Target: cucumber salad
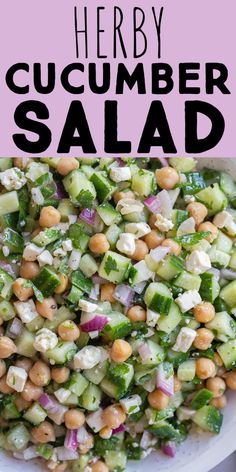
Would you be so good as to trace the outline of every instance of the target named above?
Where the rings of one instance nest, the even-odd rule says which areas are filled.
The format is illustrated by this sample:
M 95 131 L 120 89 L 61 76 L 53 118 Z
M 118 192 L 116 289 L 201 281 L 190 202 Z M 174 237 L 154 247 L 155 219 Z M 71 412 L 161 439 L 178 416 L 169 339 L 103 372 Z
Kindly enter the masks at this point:
M 0 447 L 21 461 L 39 459 L 43 469 L 58 472 L 120 472 L 126 470 L 128 460 L 140 461 L 151 453 L 174 457 L 179 445 L 194 428 L 201 432 L 220 433 L 223 417 L 223 410 L 227 403 L 227 389 L 236 390 L 236 184 L 229 174 L 205 168 L 198 170 L 196 161 L 191 158 L 150 159 L 68 158 L 0 158 Z

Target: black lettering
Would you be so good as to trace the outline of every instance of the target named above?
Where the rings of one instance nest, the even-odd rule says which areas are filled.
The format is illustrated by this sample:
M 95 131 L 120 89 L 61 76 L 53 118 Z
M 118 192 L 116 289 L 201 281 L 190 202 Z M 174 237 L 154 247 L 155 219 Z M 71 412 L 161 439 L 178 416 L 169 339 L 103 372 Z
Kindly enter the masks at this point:
M 22 86 L 16 85 L 14 76 L 17 71 L 22 71 L 29 72 L 29 65 L 25 63 L 18 63 L 13 65 L 8 69 L 8 70 L 6 74 L 6 83 L 9 89 L 13 92 L 17 94 L 27 94 L 29 91 L 29 85 Z
M 213 94 L 214 92 L 214 87 L 216 87 L 220 90 L 222 94 L 230 94 L 230 90 L 226 87 L 225 82 L 227 81 L 228 75 L 228 70 L 226 66 L 224 64 L 220 63 L 207 63 L 206 66 L 206 93 L 209 94 Z M 218 77 L 214 77 L 214 72 L 216 71 L 220 72 L 219 73 Z
M 78 21 L 77 12 L 77 8 L 75 5 L 74 10 L 74 28 L 75 32 L 76 52 L 76 56 L 77 60 L 80 56 L 79 53 L 79 46 L 78 35 L 82 33 L 83 35 L 84 33 L 85 41 L 85 58 L 88 58 L 88 36 L 87 23 L 88 25 L 87 18 L 87 7 L 84 7 L 84 29 L 80 30 L 78 28 Z
M 84 92 L 84 86 L 82 85 L 75 86 L 70 83 L 69 81 L 69 77 L 70 73 L 76 70 L 81 71 L 79 72 L 84 72 L 84 65 L 80 63 L 72 63 L 70 64 L 64 68 L 61 74 L 61 82 L 63 86 L 66 91 L 72 94 L 80 94 Z
M 134 50 L 133 52 L 134 58 L 138 58 L 142 56 L 146 53 L 147 49 L 147 38 L 145 34 L 142 29 L 143 24 L 144 26 L 145 20 L 145 15 L 144 11 L 140 8 L 139 7 L 135 7 L 133 12 L 133 16 L 134 36 Z M 143 49 L 138 52 L 137 41 L 137 36 L 138 32 L 143 38 L 143 43 L 144 41 Z M 137 12 L 141 12 L 141 20 L 138 26 L 137 25 Z
M 122 62 L 118 66 L 117 79 L 116 90 L 116 94 L 123 94 L 124 90 L 124 86 L 125 82 L 126 84 L 130 90 L 137 84 L 138 94 L 146 94 L 145 79 L 144 68 L 142 63 L 138 63 L 131 75 L 128 71 L 126 67 Z
M 36 91 L 41 94 L 48 94 L 52 92 L 54 90 L 55 86 L 55 63 L 49 63 L 47 67 L 47 84 L 45 85 L 42 84 L 42 67 L 40 63 L 35 63 L 33 67 L 34 81 L 34 86 Z
M 29 131 L 38 135 L 38 141 L 32 141 L 27 138 L 25 134 L 19 133 L 12 134 L 13 140 L 15 144 L 21 151 L 32 154 L 38 154 L 46 151 L 50 145 L 52 137 L 50 129 L 43 123 L 33 120 L 26 115 L 30 112 L 35 114 L 37 119 L 43 120 L 47 120 L 49 117 L 49 112 L 47 107 L 44 103 L 37 101 L 33 100 L 29 100 L 19 104 L 15 111 L 14 117 L 16 125 L 21 129 Z
M 117 6 L 115 6 L 114 9 L 114 38 L 113 42 L 114 46 L 113 53 L 114 58 L 118 57 L 117 56 L 117 36 L 118 34 L 121 49 L 123 54 L 124 58 L 127 58 L 127 55 L 124 42 L 121 31 L 120 29 L 123 22 L 123 13 L 121 9 Z M 118 17 L 117 13 L 119 12 L 119 19 L 118 21 Z
M 105 139 L 104 148 L 106 153 L 119 154 L 127 154 L 131 152 L 131 141 L 118 141 L 118 128 L 117 105 L 117 101 L 105 101 Z
M 107 58 L 107 55 L 105 55 L 101 54 L 100 47 L 100 35 L 102 32 L 103 34 L 105 30 L 100 28 L 100 11 L 105 10 L 105 7 L 98 7 L 97 10 L 97 57 L 100 58 Z
M 67 115 L 65 124 L 63 129 L 58 148 L 57 152 L 64 154 L 69 153 L 71 147 L 81 147 L 84 153 L 96 153 L 96 149 L 92 139 L 85 112 L 81 101 L 72 101 Z M 75 132 L 78 132 L 79 136 L 75 136 Z
M 199 94 L 200 92 L 200 87 L 195 87 L 187 86 L 187 81 L 190 80 L 198 80 L 199 78 L 199 73 L 195 72 L 189 72 L 189 70 L 200 70 L 200 63 L 180 63 L 179 66 L 179 93 L 182 94 Z
M 156 13 L 155 11 L 155 7 L 152 7 L 152 11 L 154 18 L 155 25 L 156 27 L 158 43 L 158 59 L 162 58 L 161 57 L 161 26 L 163 14 L 164 9 L 165 8 L 161 7 L 159 15 L 159 20 L 157 21 Z
M 161 101 L 153 101 L 151 104 L 141 138 L 138 149 L 138 154 L 148 154 L 152 147 L 161 147 L 165 153 L 173 154 L 177 152 L 170 130 L 165 111 L 163 105 Z M 159 136 L 154 136 L 158 130 Z
M 103 71 L 102 74 L 102 84 L 98 86 L 97 75 L 97 64 L 95 63 L 90 63 L 89 66 L 89 85 L 92 92 L 98 94 L 103 94 L 107 92 L 109 90 L 110 86 L 110 64 L 108 63 L 103 63 L 102 66 Z
M 173 73 L 173 69 L 172 68 L 169 64 L 163 63 L 156 63 L 152 64 L 152 93 L 155 94 L 167 94 L 171 92 L 173 88 L 174 84 L 172 77 Z M 160 86 L 161 81 L 163 83 L 164 81 L 164 86 Z

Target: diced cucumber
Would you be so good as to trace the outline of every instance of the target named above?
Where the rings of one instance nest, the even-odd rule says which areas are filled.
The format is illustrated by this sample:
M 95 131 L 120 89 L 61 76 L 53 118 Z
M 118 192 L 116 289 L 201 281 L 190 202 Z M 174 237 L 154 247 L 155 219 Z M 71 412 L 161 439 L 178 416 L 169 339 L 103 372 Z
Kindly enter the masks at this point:
M 131 331 L 132 327 L 131 323 L 128 317 L 118 312 L 113 312 L 109 313 L 109 320 L 108 322 L 103 329 L 102 333 L 111 341 L 115 340 L 116 339 L 123 338 L 128 335 Z
M 94 384 L 90 383 L 83 393 L 81 398 L 80 396 L 80 403 L 82 407 L 89 411 L 95 411 L 99 408 L 101 401 L 102 396 L 102 392 L 100 388 Z
M 76 206 L 80 206 L 83 208 L 91 208 L 96 197 L 96 192 L 95 188 L 93 184 L 80 170 L 75 170 L 70 173 L 63 179 L 63 183 L 67 192 L 68 192 L 72 202 Z
M 49 297 L 53 294 L 56 287 L 60 285 L 61 281 L 59 276 L 49 267 L 48 266 L 44 266 L 40 271 L 38 275 L 34 278 L 34 285 L 38 288 L 45 298 Z
M 127 461 L 127 457 L 125 451 L 119 450 L 114 450 L 116 451 L 111 450 L 107 450 L 104 456 L 105 462 L 110 472 L 111 471 L 124 471 L 126 467 Z
M 16 314 L 13 306 L 11 303 L 5 300 L 4 300 L 0 302 L 0 316 L 4 321 L 8 321 L 14 318 Z
M 0 230 L 2 233 L 4 229 L 9 227 L 15 229 L 16 229 L 19 217 L 19 213 L 17 212 L 13 213 L 8 213 L 4 215 L 0 215 Z
M 99 270 L 99 275 L 104 278 L 112 282 L 116 283 L 120 283 L 127 278 L 130 266 L 130 259 L 117 253 L 110 251 L 108 251 L 104 256 L 100 265 Z
M 222 251 L 216 249 L 216 248 L 213 244 L 211 248 L 208 253 L 208 254 L 210 258 L 212 265 L 217 268 L 223 268 L 228 266 L 230 259 L 230 255 Z
M 221 231 L 219 231 L 216 239 L 214 242 L 213 246 L 217 248 L 216 249 L 224 252 L 228 254 L 230 253 L 232 248 L 233 244 L 232 240 Z
M 208 212 L 210 216 L 214 215 L 219 212 L 223 210 L 227 205 L 228 201 L 226 195 L 224 194 L 220 188 L 218 183 L 216 183 L 211 186 L 209 186 L 197 193 L 197 200 L 203 203 L 208 208 Z
M 27 168 L 26 177 L 28 179 L 35 183 L 36 182 L 42 177 L 46 174 L 50 173 L 49 172 L 49 167 L 47 163 L 37 162 L 33 161 L 35 162 L 30 162 L 30 163 Z
M 12 158 L 0 158 L 0 172 L 2 172 L 12 167 L 13 166 L 13 162 Z
M 152 340 L 148 340 L 147 342 L 146 340 L 146 344 L 150 353 L 145 360 L 141 360 L 142 365 L 149 366 L 156 366 L 160 364 L 160 363 L 164 361 L 165 354 L 163 348 Z
M 213 331 L 215 338 L 225 342 L 229 339 L 235 339 L 236 335 L 236 323 L 233 319 L 226 311 L 221 311 L 223 312 L 216 313 L 215 316 L 212 321 L 208 322 L 205 326 L 209 329 Z
M 120 213 L 116 210 L 115 210 L 113 206 L 107 202 L 105 202 L 98 206 L 96 210 L 102 220 L 106 226 L 110 226 L 113 224 L 117 223 L 117 224 L 121 222 L 122 218 Z
M 46 228 L 46 229 L 42 231 L 33 238 L 32 241 L 35 244 L 41 247 L 43 247 L 55 241 L 61 237 L 61 231 L 57 229 L 50 228 Z
M 156 436 L 161 439 L 178 440 L 180 434 L 178 430 L 174 428 L 174 426 L 167 421 L 163 420 L 156 423 L 152 426 L 148 427 L 148 431 L 155 436 Z
M 173 235 L 177 234 L 176 233 L 176 231 L 182 222 L 186 220 L 188 217 L 188 211 L 178 209 L 174 209 L 173 211 L 172 209 L 172 218 L 171 218 L 174 225 L 173 231 L 174 229 Z
M 67 300 L 73 305 L 78 305 L 78 303 L 80 299 L 83 295 L 83 291 L 82 291 L 77 287 L 74 285 L 72 285 L 71 288 L 70 292 L 67 296 Z
M 188 157 L 184 158 L 169 158 L 169 162 L 171 166 L 175 168 L 178 172 L 184 172 L 182 173 L 189 172 L 190 172 L 194 170 L 196 166 L 196 162 L 197 162 L 194 158 Z
M 201 278 L 199 275 L 195 275 L 184 271 L 175 279 L 174 284 L 176 286 L 182 288 L 185 290 L 192 290 L 194 289 L 199 290 L 201 283 Z
M 236 270 L 236 251 L 235 249 L 232 253 L 229 263 L 229 267 L 234 270 Z
M 98 269 L 98 265 L 95 259 L 89 254 L 86 254 L 81 257 L 81 258 L 79 266 L 80 270 L 82 271 L 85 276 L 89 278 L 96 273 Z
M 223 191 L 227 196 L 227 197 L 231 197 L 235 195 L 236 195 L 236 185 L 234 180 L 228 173 L 222 172 L 220 174 L 220 186 Z
M 236 280 L 234 280 L 224 287 L 223 288 L 220 293 L 220 296 L 230 308 L 236 307 Z
M 75 313 L 64 306 L 61 306 L 58 310 L 53 320 L 46 320 L 44 323 L 44 328 L 46 328 L 53 331 L 56 331 L 59 325 L 63 322 L 67 320 L 74 320 L 76 317 Z
M 69 199 L 65 198 L 65 199 L 60 200 L 58 207 L 59 208 L 57 208 L 60 213 L 62 222 L 66 222 L 69 220 L 69 216 L 72 215 L 77 215 L 77 210 Z
M 19 202 L 18 195 L 16 191 L 12 191 L 10 192 L 5 193 L 1 195 L 0 196 L 0 215 L 3 215 L 13 213 L 19 211 Z
M 154 178 L 154 172 L 143 169 L 141 169 L 132 175 L 132 179 L 131 186 L 132 190 L 142 197 L 146 197 L 150 195 L 154 191 L 155 187 Z
M 120 234 L 122 233 L 122 229 L 115 224 L 113 224 L 107 228 L 104 233 L 110 245 L 111 249 L 114 249 L 116 246 L 116 244 Z
M 182 318 L 179 308 L 176 303 L 172 302 L 169 312 L 167 315 L 161 315 L 157 322 L 157 326 L 159 330 L 163 331 L 168 334 L 169 334 L 177 327 L 180 322 Z
M 88 380 L 96 385 L 100 384 L 101 380 L 102 381 L 106 374 L 108 366 L 108 362 L 106 361 L 105 361 L 92 368 L 84 370 L 83 373 Z
M 196 410 L 202 407 L 208 403 L 213 397 L 213 392 L 205 388 L 204 388 L 196 392 L 191 402 L 191 407 Z
M 1 417 L 5 419 L 6 420 L 10 420 L 19 418 L 21 415 L 21 414 L 18 410 L 15 403 L 16 399 L 16 396 L 14 395 L 8 394 L 10 395 L 5 395 L 4 399 L 3 397 L 2 406 Z
M 198 425 L 198 426 L 204 430 L 214 433 L 219 433 L 221 428 L 223 419 L 223 415 L 214 406 L 210 406 L 206 405 L 197 410 L 197 411 L 193 417 L 193 422 Z
M 160 263 L 157 270 L 156 271 L 157 275 L 164 279 L 168 281 L 172 279 L 177 276 L 180 272 L 182 272 L 184 267 L 182 259 L 172 254 L 170 254 Z
M 217 351 L 222 359 L 226 368 L 228 369 L 235 368 L 236 364 L 236 340 L 234 339 L 235 340 L 228 341 L 218 346 Z
M 196 364 L 195 360 L 191 359 L 188 359 L 180 364 L 178 368 L 177 375 L 179 380 L 182 381 L 191 381 L 194 379 L 196 371 Z
M 78 223 L 75 223 L 71 225 L 70 224 L 68 236 L 72 241 L 73 247 L 82 251 L 83 252 L 86 250 L 90 239 L 88 233 L 87 235 L 83 224 Z
M 88 165 L 82 165 L 80 168 L 81 170 L 88 179 L 90 179 L 94 172 L 94 168 Z
M 171 293 L 167 286 L 161 283 L 154 283 L 154 282 L 150 284 L 149 285 L 145 292 L 144 299 L 145 302 L 148 308 L 159 313 L 164 315 L 168 315 L 173 299 Z
M 212 273 L 204 272 L 206 273 L 201 274 L 201 279 L 200 294 L 203 300 L 209 301 L 209 302 L 213 303 L 214 301 L 218 296 L 220 291 L 220 287 L 218 282 L 214 274 Z
M 27 329 L 31 332 L 35 332 L 43 328 L 45 322 L 45 318 L 44 318 L 40 315 L 39 315 L 31 321 L 32 322 L 27 323 Z
M 202 189 L 204 189 L 206 185 L 203 176 L 198 172 L 187 172 L 189 173 L 185 173 L 186 181 L 186 182 L 181 183 L 181 185 L 182 191 L 184 195 L 193 195 L 197 193 Z
M 85 277 L 83 273 L 79 270 L 72 272 L 71 283 L 81 290 L 89 295 L 91 291 L 93 285 L 91 280 Z
M 20 335 L 16 338 L 15 343 L 17 347 L 17 350 L 18 354 L 26 357 L 33 358 L 36 352 L 33 345 L 35 339 L 35 335 L 27 330 L 28 329 L 23 329 L 23 330 Z
M 5 299 L 8 300 L 11 298 L 12 294 L 12 287 L 14 280 L 12 276 L 10 275 L 4 270 L 0 268 L 0 296 Z
M 46 351 L 45 355 L 50 361 L 50 363 L 63 364 L 70 361 L 74 356 L 77 351 L 78 350 L 76 344 L 73 342 L 65 341 L 59 341 L 56 347 L 47 351 Z
M 100 385 L 101 389 L 109 396 L 118 400 L 123 397 L 126 393 L 133 379 L 134 375 L 134 369 L 132 365 L 127 363 L 117 364 L 113 363 L 109 366 L 106 377 L 102 381 Z
M 22 236 L 11 228 L 5 228 L 3 234 L 3 244 L 9 248 L 11 254 L 12 253 L 21 254 L 23 253 L 24 245 L 24 240 Z
M 91 179 L 90 177 L 90 182 L 92 182 L 96 190 L 98 199 L 101 203 L 105 201 L 110 199 L 112 195 L 115 191 L 117 187 L 116 186 L 107 176 L 105 172 L 101 171 L 92 174 Z
M 66 384 L 66 388 L 70 390 L 73 393 L 78 396 L 81 396 L 90 383 L 88 381 L 81 373 L 77 372 L 73 372 L 69 380 Z
M 47 415 L 46 411 L 36 402 L 28 409 L 27 410 L 24 415 L 24 419 L 28 421 L 34 425 L 38 425 L 46 419 Z
M 7 434 L 7 440 L 10 445 L 16 450 L 21 450 L 25 449 L 30 439 L 30 435 L 26 427 L 21 423 L 19 423 L 11 428 L 9 432 Z
M 100 164 L 100 160 L 101 160 L 103 159 L 99 159 L 95 157 L 82 157 L 78 159 L 80 160 L 78 161 L 82 164 L 80 165 L 87 165 L 92 166 L 97 163 L 99 162 Z M 109 158 L 106 159 L 109 161 Z
M 49 157 L 48 157 L 41 158 L 41 161 L 44 162 L 50 166 L 51 168 L 56 169 L 59 162 L 60 158 L 56 157 L 56 158 Z
M 36 453 L 40 455 L 39 456 L 47 460 L 49 460 L 51 457 L 53 453 L 53 446 L 49 444 L 39 444 L 36 449 Z

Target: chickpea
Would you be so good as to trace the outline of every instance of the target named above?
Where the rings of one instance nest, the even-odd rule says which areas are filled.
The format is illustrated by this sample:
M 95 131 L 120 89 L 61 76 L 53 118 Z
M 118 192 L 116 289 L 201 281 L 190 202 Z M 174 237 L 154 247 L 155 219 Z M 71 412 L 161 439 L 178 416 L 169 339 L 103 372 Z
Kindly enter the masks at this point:
M 102 428 L 99 432 L 99 436 L 104 439 L 109 439 L 112 435 L 112 429 L 106 426 Z
M 39 314 L 40 315 L 45 318 L 50 319 L 48 320 L 53 320 L 54 317 L 57 311 L 57 305 L 56 300 L 52 297 L 48 297 L 43 300 L 43 302 L 36 301 L 36 309 Z
M 5 361 L 1 359 L 0 362 L 0 378 L 4 376 L 2 375 L 5 375 L 6 371 L 6 365 Z
M 89 247 L 89 248 L 93 253 L 98 254 L 103 254 L 107 252 L 109 250 L 110 246 L 105 235 L 102 233 L 97 233 L 90 238 Z
M 15 280 L 13 284 L 13 292 L 16 297 L 21 301 L 25 301 L 32 297 L 34 293 L 32 287 L 27 287 L 27 280 L 23 278 L 19 278 Z
M 109 428 L 114 429 L 118 428 L 120 425 L 124 423 L 126 419 L 126 415 L 121 405 L 115 404 L 117 405 L 111 405 L 104 409 L 102 414 L 104 422 Z
M 206 328 L 201 328 L 197 330 L 196 331 L 197 335 L 195 339 L 194 338 L 193 346 L 197 349 L 201 350 L 205 350 L 209 348 L 214 338 L 214 335 L 211 330 L 210 330 Z
M 135 251 L 132 255 L 132 259 L 136 260 L 134 261 L 139 261 L 143 260 L 148 253 L 149 251 L 148 247 L 145 241 L 144 241 L 137 239 L 135 242 Z
M 17 350 L 16 346 L 12 340 L 8 337 L 4 336 L 1 336 L 0 339 L 0 359 L 4 359 L 8 358 L 13 354 L 17 352 Z
M 214 361 L 217 366 L 217 367 L 221 367 L 223 366 L 223 362 L 221 358 L 217 352 L 215 352 L 214 355 Z
M 105 463 L 99 460 L 95 462 L 96 463 L 91 464 L 91 468 L 92 472 L 109 472 L 109 470 Z
M 65 367 L 53 367 L 51 370 L 51 376 L 54 381 L 59 384 L 66 382 L 68 380 L 70 373 L 70 372 L 69 368 Z
M 4 376 L 0 378 L 0 392 L 4 394 L 8 394 L 13 392 L 15 390 L 13 389 L 9 386 L 8 385 L 6 382 L 7 377 L 5 374 Z
M 28 164 L 29 158 L 27 157 L 20 157 L 18 158 L 14 158 L 14 166 L 17 167 L 22 170 L 26 168 Z
M 40 214 L 39 223 L 42 228 L 49 228 L 54 226 L 60 223 L 61 216 L 59 211 L 55 208 L 52 206 L 46 206 L 48 207 L 43 207 L 40 212 Z
M 205 358 L 198 358 L 196 362 L 196 373 L 197 377 L 203 380 L 210 378 L 215 376 L 216 372 L 216 370 L 214 362 L 212 360 Z
M 236 371 L 232 371 L 225 374 L 225 381 L 228 388 L 232 390 L 236 390 Z
M 210 404 L 215 407 L 219 409 L 222 409 L 226 407 L 227 403 L 227 399 L 225 395 L 221 395 L 220 397 L 214 398 L 210 401 Z
M 209 302 L 205 302 L 202 302 L 195 306 L 193 310 L 194 316 L 197 322 L 202 323 L 206 323 L 212 321 L 215 316 L 215 309 L 213 305 Z
M 206 383 L 206 388 L 212 392 L 214 396 L 213 398 L 217 398 L 221 396 L 225 392 L 226 388 L 226 384 L 224 380 L 222 378 L 218 377 L 213 377 L 215 378 L 208 379 Z
M 120 339 L 116 339 L 118 340 L 115 340 L 112 346 L 111 353 L 111 358 L 114 362 L 121 363 L 126 361 L 132 354 L 132 348 L 128 342 L 124 340 Z
M 66 471 L 68 466 L 68 462 L 65 461 L 59 464 L 54 468 L 53 467 L 53 472 L 64 472 Z
M 61 274 L 59 275 L 60 281 L 60 285 L 58 285 L 54 291 L 57 294 L 62 294 L 66 289 L 68 285 L 68 281 L 69 281 L 68 277 L 63 274 Z
M 113 195 L 114 202 L 117 204 L 120 200 L 125 199 L 123 198 L 135 199 L 135 195 L 133 191 L 129 190 L 127 191 L 116 191 Z
M 25 279 L 29 279 L 30 280 L 37 276 L 40 270 L 39 266 L 37 262 L 33 262 L 22 260 L 20 270 L 20 276 Z
M 65 414 L 64 418 L 66 427 L 69 429 L 74 430 L 72 429 L 77 429 L 84 425 L 85 421 L 85 416 L 83 412 L 79 410 L 75 409 L 69 409 Z
M 182 387 L 182 383 L 181 382 L 176 375 L 175 377 L 174 375 L 174 393 L 181 391 Z
M 161 246 L 168 247 L 170 248 L 170 253 L 175 255 L 178 256 L 180 255 L 181 251 L 181 246 L 176 242 L 172 239 L 167 238 L 162 242 Z
M 171 167 L 164 167 L 160 169 L 157 169 L 155 173 L 158 186 L 163 189 L 169 190 L 174 188 L 179 182 L 179 175 L 175 169 Z
M 39 426 L 32 428 L 31 433 L 32 436 L 34 440 L 38 443 L 46 444 L 46 443 L 50 442 L 54 442 L 56 438 L 55 437 L 55 433 L 53 425 L 47 421 L 43 421 Z
M 161 390 L 160 390 L 157 389 L 152 392 L 148 394 L 148 401 L 151 407 L 158 410 L 162 410 L 168 407 L 169 400 L 168 396 L 164 394 Z
M 21 396 L 24 400 L 29 401 L 37 401 L 42 394 L 43 393 L 43 389 L 40 387 L 35 385 L 29 380 L 27 380 L 23 391 L 21 394 Z
M 63 339 L 65 341 L 74 341 L 78 339 L 80 335 L 80 331 L 76 324 L 72 321 L 70 320 L 66 320 L 59 325 L 58 329 L 58 333 L 62 340 Z
M 164 240 L 164 238 L 163 234 L 153 229 L 152 229 L 150 233 L 147 234 L 144 238 L 144 240 L 147 245 L 149 249 L 154 249 L 160 245 Z
M 116 287 L 116 285 L 112 283 L 108 283 L 101 285 L 101 297 L 100 295 L 101 301 L 108 301 L 112 303 L 116 301 L 113 297 L 113 294 Z
M 78 168 L 79 168 L 79 162 L 74 158 L 67 157 L 63 158 L 60 158 L 58 163 L 57 166 L 57 172 L 62 175 L 65 176 L 72 171 Z
M 22 398 L 21 396 L 17 396 L 16 401 L 15 399 L 15 404 L 19 412 L 26 410 L 31 406 L 32 402 L 27 401 Z
M 128 310 L 127 315 L 130 320 L 130 321 L 135 322 L 142 321 L 146 321 L 146 311 L 141 307 L 142 306 L 136 305 L 134 306 Z
M 20 358 L 22 359 L 17 359 L 15 363 L 15 366 L 21 368 L 22 368 L 28 372 L 29 372 L 32 367 L 33 363 L 33 361 L 31 359 L 27 358 Z
M 208 230 L 211 234 L 205 238 L 205 239 L 211 243 L 217 238 L 218 232 L 218 228 L 212 223 L 208 221 L 202 223 L 198 226 L 197 231 L 202 231 L 207 232 Z
M 46 386 L 50 382 L 51 376 L 50 369 L 46 363 L 40 360 L 37 360 L 29 372 L 29 377 L 33 384 L 40 387 Z
M 87 454 L 88 451 L 93 448 L 94 444 L 94 438 L 92 434 L 89 434 L 88 437 L 87 441 L 83 444 L 80 444 L 79 447 L 79 452 L 82 454 Z
M 186 208 L 190 215 L 191 216 L 193 217 L 195 221 L 197 226 L 201 224 L 203 222 L 207 215 L 208 211 L 205 205 L 199 202 L 192 202 L 188 204 Z

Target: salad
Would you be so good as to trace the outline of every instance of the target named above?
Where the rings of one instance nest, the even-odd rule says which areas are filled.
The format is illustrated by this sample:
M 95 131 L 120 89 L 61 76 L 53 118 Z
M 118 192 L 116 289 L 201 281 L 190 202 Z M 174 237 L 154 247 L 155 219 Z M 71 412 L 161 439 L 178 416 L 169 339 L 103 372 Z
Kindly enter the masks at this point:
M 0 158 L 0 408 L 0 447 L 22 460 L 40 459 L 44 467 L 55 472 L 122 472 L 129 460 L 140 461 L 153 451 L 173 457 L 179 445 L 193 428 L 215 434 L 220 433 L 223 417 L 222 411 L 227 403 L 226 389 L 236 390 L 236 185 L 229 174 L 208 169 L 198 171 L 193 158 L 147 159 L 89 158 Z

